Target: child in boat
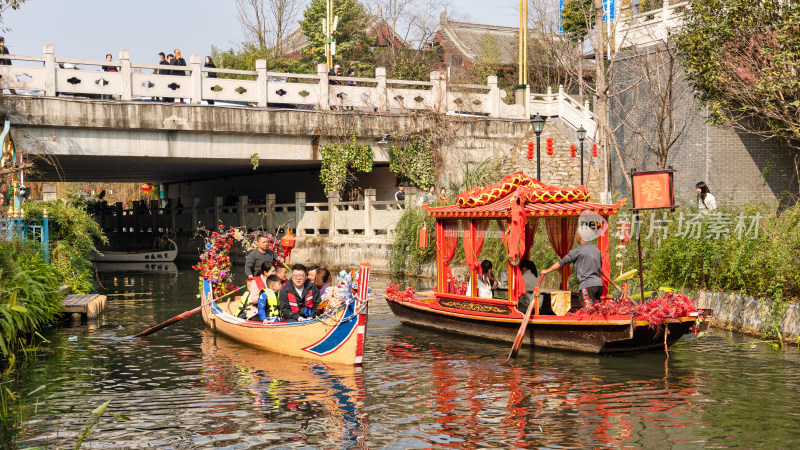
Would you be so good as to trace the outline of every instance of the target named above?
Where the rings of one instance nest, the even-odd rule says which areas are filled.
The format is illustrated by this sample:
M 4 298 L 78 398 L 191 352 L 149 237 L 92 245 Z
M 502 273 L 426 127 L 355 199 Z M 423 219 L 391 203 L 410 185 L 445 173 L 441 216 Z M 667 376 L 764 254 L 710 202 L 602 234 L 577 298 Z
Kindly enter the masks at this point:
M 259 320 L 263 323 L 268 323 L 279 322 L 281 319 L 277 295 L 281 288 L 280 283 L 280 279 L 275 275 L 270 275 L 267 279 L 267 289 L 262 292 L 258 299 L 257 308 L 257 315 L 256 320 Z
M 260 267 L 256 270 L 255 275 L 248 284 L 248 290 L 242 298 L 238 309 L 236 313 L 238 317 L 245 319 L 249 319 L 257 315 L 257 305 L 258 299 L 264 290 L 267 289 L 267 281 L 268 277 L 274 275 L 276 270 L 274 265 L 265 260 Z
M 323 312 L 319 309 L 320 299 L 319 292 L 315 284 L 308 279 L 308 270 L 303 264 L 295 264 L 292 268 L 292 275 L 291 282 L 281 289 L 279 297 L 279 302 L 281 315 L 287 322 L 292 321 L 305 320 L 316 317 Z

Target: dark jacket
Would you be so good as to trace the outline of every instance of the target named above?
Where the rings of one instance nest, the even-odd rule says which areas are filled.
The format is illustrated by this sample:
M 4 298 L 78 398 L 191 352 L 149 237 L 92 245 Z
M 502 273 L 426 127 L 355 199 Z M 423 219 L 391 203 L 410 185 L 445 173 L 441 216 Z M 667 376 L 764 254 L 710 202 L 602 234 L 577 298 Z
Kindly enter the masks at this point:
M 186 66 L 185 60 L 182 58 L 173 58 L 171 62 L 170 61 L 170 65 L 175 66 Z M 186 72 L 181 70 L 172 70 L 172 75 L 182 76 L 186 76 Z
M 209 78 L 217 78 L 217 73 L 215 72 L 207 72 L 208 79 Z M 210 68 L 216 68 L 216 66 L 212 63 L 208 63 L 203 65 L 205 66 L 203 67 Z
M 286 321 L 296 321 L 302 317 L 316 317 L 322 313 L 318 308 L 321 300 L 318 289 L 310 280 L 306 280 L 300 297 L 299 298 L 291 280 L 280 291 L 278 300 L 282 318 Z M 305 311 L 306 307 L 310 309 L 310 312 Z
M 0 45 L 0 54 L 6 55 L 10 54 L 9 49 L 4 45 Z M 9 59 L 0 59 L 0 65 L 11 65 L 11 60 Z
M 167 69 L 159 69 L 158 72 L 158 74 L 163 75 L 171 75 L 172 71 Z M 159 65 L 165 65 L 169 66 L 170 64 L 166 59 L 165 60 L 161 60 L 159 63 Z
M 247 254 L 245 262 L 245 273 L 248 278 L 255 276 L 256 271 L 260 269 L 264 262 L 273 265 L 277 259 L 275 253 L 269 249 L 264 253 L 257 249 L 253 249 Z

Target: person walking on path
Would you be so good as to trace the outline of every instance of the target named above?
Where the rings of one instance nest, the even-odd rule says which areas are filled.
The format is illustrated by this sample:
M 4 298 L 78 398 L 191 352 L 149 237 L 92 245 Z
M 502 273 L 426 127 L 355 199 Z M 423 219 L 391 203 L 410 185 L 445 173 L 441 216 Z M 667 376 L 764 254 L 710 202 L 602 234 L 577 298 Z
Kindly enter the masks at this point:
M 216 69 L 216 67 L 211 56 L 206 56 L 205 58 L 205 62 L 204 66 L 205 68 L 209 68 Z M 217 78 L 217 76 L 216 72 L 207 72 L 207 78 Z M 207 104 L 210 105 L 214 105 L 214 100 L 207 100 Z
M 602 294 L 602 281 L 601 277 L 602 257 L 600 250 L 591 241 L 597 238 L 596 232 L 587 226 L 580 226 L 577 233 L 577 239 L 580 245 L 572 249 L 565 257 L 548 268 L 541 271 L 540 277 L 559 269 L 568 264 L 573 264 L 575 272 L 579 282 L 580 297 L 586 307 L 593 301 L 600 301 Z
M 698 210 L 701 215 L 705 215 L 714 210 L 717 209 L 717 204 L 714 195 L 710 193 L 709 189 L 705 182 L 701 181 L 696 184 L 696 189 L 698 200 Z

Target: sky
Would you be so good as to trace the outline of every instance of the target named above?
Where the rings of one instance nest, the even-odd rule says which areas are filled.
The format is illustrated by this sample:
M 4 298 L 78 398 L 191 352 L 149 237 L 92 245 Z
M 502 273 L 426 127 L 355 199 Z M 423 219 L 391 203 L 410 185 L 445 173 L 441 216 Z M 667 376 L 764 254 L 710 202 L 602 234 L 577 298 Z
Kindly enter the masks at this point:
M 225 49 L 237 46 L 242 37 L 234 0 L 27 0 L 19 10 L 5 12 L 2 16 L 5 40 L 11 54 L 41 57 L 43 44 L 54 44 L 56 58 L 103 60 L 108 52 L 118 59 L 119 50 L 130 49 L 132 62 L 156 64 L 158 52 L 170 53 L 178 47 L 186 59 L 192 54 L 210 55 L 212 45 Z M 514 0 L 495 0 L 493 8 L 486 8 L 486 0 L 453 0 L 457 10 L 471 20 L 494 25 L 517 26 L 518 3 Z

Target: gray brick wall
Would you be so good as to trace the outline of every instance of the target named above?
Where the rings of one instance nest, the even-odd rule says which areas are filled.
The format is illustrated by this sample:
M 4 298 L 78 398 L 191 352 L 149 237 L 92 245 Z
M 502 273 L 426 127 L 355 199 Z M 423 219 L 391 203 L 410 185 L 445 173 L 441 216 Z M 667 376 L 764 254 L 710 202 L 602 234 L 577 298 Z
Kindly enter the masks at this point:
M 671 148 L 667 164 L 676 168 L 676 198 L 694 202 L 695 194 L 694 185 L 699 181 L 705 181 L 720 203 L 737 203 L 751 201 L 763 202 L 773 207 L 785 199 L 786 189 L 793 189 L 797 194 L 797 183 L 792 181 L 794 176 L 794 165 L 791 151 L 774 140 L 764 140 L 759 136 L 735 130 L 731 125 L 721 126 L 710 125 L 706 120 L 707 111 L 700 109 L 684 79 L 677 90 L 687 92 L 675 104 L 677 120 L 688 119 L 686 128 L 676 144 Z M 623 157 L 629 168 L 656 169 L 656 161 L 632 132 L 615 120 L 612 113 L 612 127 L 619 127 L 615 133 L 617 141 L 627 154 Z M 618 70 L 613 87 L 620 89 L 630 85 L 637 77 L 637 69 L 633 55 L 617 63 Z M 622 176 L 619 161 L 615 155 L 613 159 L 612 177 L 616 191 L 630 192 Z M 644 91 L 621 96 L 623 107 L 630 105 L 640 105 L 648 100 L 642 98 Z M 655 116 L 642 110 L 633 120 L 655 131 Z

